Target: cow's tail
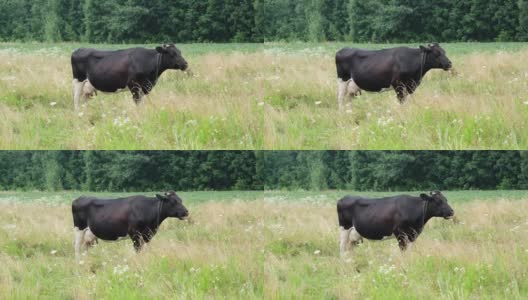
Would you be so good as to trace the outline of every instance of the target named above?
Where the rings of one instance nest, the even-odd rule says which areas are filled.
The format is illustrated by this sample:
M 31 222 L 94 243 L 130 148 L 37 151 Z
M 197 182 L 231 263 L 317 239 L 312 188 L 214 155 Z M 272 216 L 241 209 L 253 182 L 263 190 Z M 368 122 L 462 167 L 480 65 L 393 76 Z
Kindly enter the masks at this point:
M 350 66 L 345 53 L 347 49 L 346 48 L 337 52 L 335 58 L 337 77 L 343 81 L 349 81 L 351 78 L 351 72 L 349 69 Z
M 85 208 L 84 202 L 86 202 L 86 198 L 81 197 L 76 199 L 72 202 L 72 211 L 73 221 L 74 227 L 78 228 L 80 230 L 84 230 L 88 226 L 87 222 L 87 218 L 86 211 L 82 208 Z
M 338 222 L 340 227 L 345 227 L 345 220 L 343 214 L 343 209 L 341 205 L 342 199 L 338 201 L 337 206 Z

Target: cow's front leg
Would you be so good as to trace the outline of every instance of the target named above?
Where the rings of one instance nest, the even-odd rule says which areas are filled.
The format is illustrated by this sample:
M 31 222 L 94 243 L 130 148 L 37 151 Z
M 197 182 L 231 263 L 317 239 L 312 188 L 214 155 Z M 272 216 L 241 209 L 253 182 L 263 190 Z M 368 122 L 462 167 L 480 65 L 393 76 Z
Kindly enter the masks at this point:
M 136 230 L 129 230 L 129 236 L 133 242 L 133 245 L 136 252 L 139 253 L 142 249 L 144 242 L 141 232 L 140 232 Z
M 83 238 L 83 245 L 84 249 L 88 250 L 88 249 L 96 244 L 97 244 L 97 238 L 90 229 L 91 228 L 87 228 Z
M 405 233 L 396 233 L 395 235 L 398 241 L 399 246 L 401 250 L 402 251 L 406 251 L 410 242 L 410 241 L 408 237 Z
M 134 99 L 135 104 L 139 106 L 142 102 L 142 99 L 144 95 L 143 91 L 140 85 L 136 83 L 132 83 L 134 84 L 129 85 L 129 89 L 131 92 L 133 96 L 133 101 Z
M 142 249 L 143 245 L 143 241 L 141 235 L 134 235 L 136 236 L 132 237 L 133 245 L 136 252 L 139 253 Z
M 402 104 L 403 104 L 406 102 L 407 94 L 408 96 L 407 89 L 404 85 L 400 84 L 396 84 L 398 85 L 394 85 L 393 87 L 397 95 L 399 103 Z

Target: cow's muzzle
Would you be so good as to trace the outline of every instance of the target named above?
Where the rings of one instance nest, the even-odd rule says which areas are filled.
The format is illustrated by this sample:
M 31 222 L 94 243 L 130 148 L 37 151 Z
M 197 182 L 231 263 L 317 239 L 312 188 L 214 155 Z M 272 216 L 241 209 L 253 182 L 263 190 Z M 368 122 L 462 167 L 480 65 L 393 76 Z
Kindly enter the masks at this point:
M 444 219 L 449 220 L 453 219 L 455 216 L 453 209 L 452 211 L 450 211 L 445 217 L 444 215 Z
M 185 220 L 189 218 L 189 214 L 187 210 L 186 213 L 185 211 L 182 215 L 178 217 L 180 220 Z

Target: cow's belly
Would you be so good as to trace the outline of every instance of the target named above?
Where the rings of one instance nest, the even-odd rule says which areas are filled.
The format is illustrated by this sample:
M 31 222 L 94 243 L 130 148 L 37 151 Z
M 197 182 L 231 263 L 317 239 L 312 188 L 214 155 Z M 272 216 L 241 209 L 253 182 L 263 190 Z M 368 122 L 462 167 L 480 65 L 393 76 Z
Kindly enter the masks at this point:
M 371 240 L 382 240 L 390 237 L 393 235 L 392 228 L 382 225 L 376 226 L 372 226 L 372 224 L 369 224 L 369 226 L 358 226 L 355 224 L 355 228 L 358 233 L 364 238 Z
M 374 67 L 370 65 L 366 64 L 360 64 L 354 66 L 351 72 L 351 76 L 357 85 L 363 90 L 370 92 L 379 92 L 383 90 L 391 87 L 392 81 L 393 76 L 392 67 L 387 66 L 381 67 Z
M 89 228 L 92 233 L 98 238 L 102 240 L 111 241 L 116 241 L 127 237 L 128 231 L 126 226 L 111 226 L 107 224 L 89 224 Z
M 389 79 L 377 78 L 374 76 L 371 78 L 366 78 L 363 76 L 359 76 L 356 78 L 354 78 L 354 80 L 359 87 L 363 90 L 370 92 L 380 92 L 387 89 L 391 88 L 391 80 Z
M 90 76 L 89 74 L 88 79 L 92 86 L 96 89 L 103 92 L 110 93 L 114 93 L 122 90 L 127 88 L 127 78 L 118 78 L 107 76 Z

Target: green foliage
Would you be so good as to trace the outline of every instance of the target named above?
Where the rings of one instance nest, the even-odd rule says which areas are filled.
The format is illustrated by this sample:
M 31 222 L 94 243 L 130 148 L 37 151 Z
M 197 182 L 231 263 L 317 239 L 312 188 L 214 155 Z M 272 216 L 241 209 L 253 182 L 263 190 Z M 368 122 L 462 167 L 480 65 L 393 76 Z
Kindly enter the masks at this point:
M 205 1 L 193 0 L 156 1 L 134 0 L 110 0 L 106 1 L 80 0 L 67 1 L 63 0 L 0 0 L 0 40 L 72 41 L 141 43 L 166 41 L 185 42 L 257 42 L 282 40 L 331 41 L 352 39 L 357 42 L 446 41 L 505 41 L 528 40 L 528 8 L 525 0 L 474 0 L 466 1 L 444 0 L 437 1 L 385 0 L 360 1 L 356 0 L 209 0 Z
M 242 152 L 236 151 L 212 151 L 176 152 L 141 151 L 47 151 L 43 152 L 23 151 L 1 151 L 0 156 L 0 172 L 5 175 L 0 178 L 0 189 L 7 190 L 39 190 L 54 191 L 65 190 L 117 191 L 186 190 L 257 190 L 262 188 L 255 170 L 256 160 L 255 153 L 251 151 Z
M 5 175 L 0 178 L 0 190 L 38 190 L 49 191 L 76 190 L 130 192 L 174 189 L 179 191 L 192 190 L 271 190 L 290 189 L 316 191 L 331 189 L 352 189 L 358 191 L 405 191 L 412 190 L 519 189 L 528 188 L 528 152 L 510 151 L 296 151 L 181 151 L 173 152 L 147 151 L 0 151 L 0 172 Z
M 528 41 L 528 0 L 519 0 L 518 2 L 519 18 L 518 39 L 521 41 Z
M 306 190 L 343 189 L 353 189 L 359 191 L 366 191 L 370 190 L 381 191 L 432 190 L 481 189 L 487 190 L 494 189 L 519 189 L 526 188 L 528 181 L 528 157 L 526 152 L 510 151 L 448 151 L 444 152 L 436 151 L 355 151 L 351 152 L 333 151 L 286 151 L 282 152 L 266 152 L 264 159 L 264 165 L 265 185 L 267 189 L 302 189 Z

